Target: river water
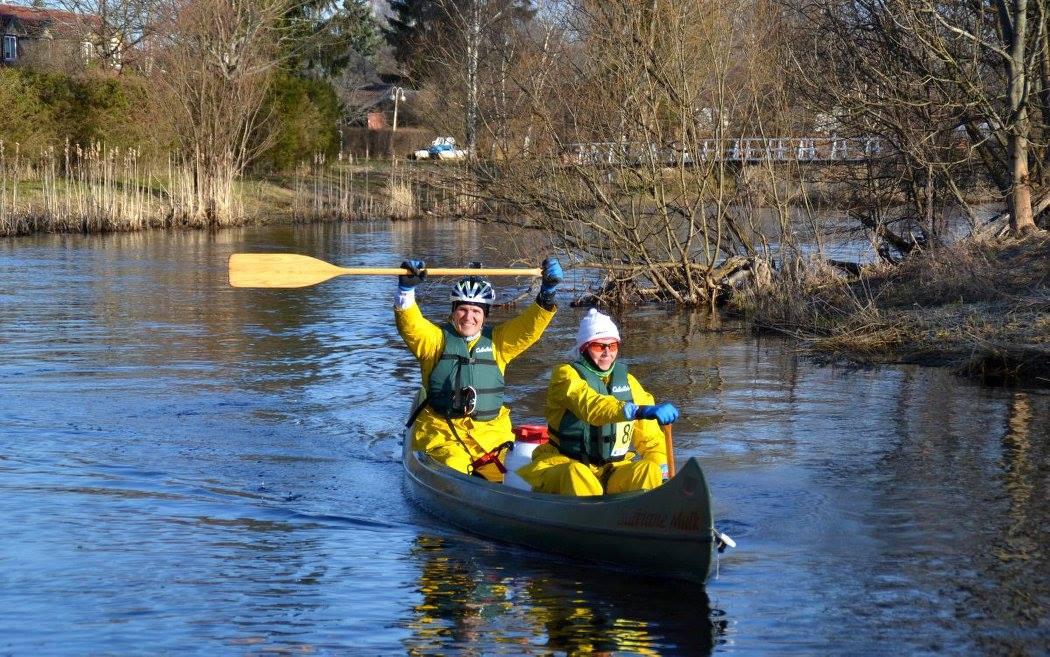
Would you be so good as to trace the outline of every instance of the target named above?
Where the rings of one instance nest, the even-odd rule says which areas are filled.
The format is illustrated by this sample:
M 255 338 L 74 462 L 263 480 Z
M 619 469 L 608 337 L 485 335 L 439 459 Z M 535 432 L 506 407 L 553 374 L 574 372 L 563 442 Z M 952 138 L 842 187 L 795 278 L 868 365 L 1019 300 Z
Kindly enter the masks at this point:
M 274 654 L 421 655 L 676 654 L 895 655 L 1046 654 L 1050 644 L 1047 492 L 1050 397 L 1046 391 L 979 387 L 937 368 L 821 366 L 799 356 L 792 341 L 754 336 L 704 315 L 645 308 L 622 316 L 623 356 L 656 398 L 674 401 L 684 412 L 675 432 L 678 460 L 698 456 L 710 479 L 718 527 L 738 540 L 706 588 L 610 572 L 476 539 L 444 526 L 405 501 L 399 457 L 400 430 L 419 374 L 392 327 L 393 280 L 349 276 L 298 291 L 230 289 L 224 262 L 235 251 L 292 251 L 348 265 L 394 266 L 408 255 L 451 267 L 476 259 L 498 266 L 543 248 L 534 241 L 462 224 L 375 224 L 98 236 L 46 236 L 0 241 L 0 606 L 0 655 Z M 546 373 L 572 343 L 579 312 L 564 305 L 544 339 L 508 369 L 511 401 L 518 421 L 539 420 Z M 429 281 L 420 291 L 424 312 L 436 319 L 447 309 L 447 286 Z M 500 281 L 504 298 L 524 283 Z

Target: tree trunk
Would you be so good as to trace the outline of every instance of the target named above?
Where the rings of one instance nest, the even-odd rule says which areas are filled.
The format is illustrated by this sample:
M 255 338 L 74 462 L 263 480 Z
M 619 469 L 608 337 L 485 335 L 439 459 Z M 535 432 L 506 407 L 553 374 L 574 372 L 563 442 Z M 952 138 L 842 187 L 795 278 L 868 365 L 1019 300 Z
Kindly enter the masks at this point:
M 1013 178 L 1012 201 L 1013 209 L 1010 222 L 1011 233 L 1015 235 L 1023 235 L 1037 230 L 1033 215 L 1031 183 L 1028 164 L 1028 145 L 1026 137 L 1022 134 L 1017 134 L 1012 139 Z
M 467 61 L 466 81 L 467 85 L 466 116 L 465 134 L 468 157 L 472 159 L 476 156 L 477 136 L 478 90 L 478 71 L 481 40 L 481 9 L 479 0 L 472 0 L 467 31 L 466 49 Z
M 1027 108 L 1027 64 L 1025 60 L 1028 1 L 1024 0 L 1014 0 L 1015 17 L 1011 36 L 1012 40 L 1009 56 L 1009 68 L 1010 72 L 1009 95 L 1014 126 L 1010 133 L 1010 145 L 1012 164 L 1012 180 L 1011 197 L 1013 208 L 1011 216 L 1011 232 L 1015 235 L 1022 235 L 1036 230 L 1032 209 L 1032 194 L 1028 163 L 1030 123 Z
M 1050 27 L 1045 19 L 1040 26 L 1040 37 L 1038 41 L 1040 56 L 1040 64 L 1039 68 L 1041 78 L 1040 82 L 1041 94 L 1041 116 L 1036 119 L 1041 120 L 1042 126 L 1050 126 Z M 1050 164 L 1043 164 L 1043 183 L 1050 181 Z M 1050 149 L 1050 145 L 1043 144 L 1040 151 L 1045 155 Z

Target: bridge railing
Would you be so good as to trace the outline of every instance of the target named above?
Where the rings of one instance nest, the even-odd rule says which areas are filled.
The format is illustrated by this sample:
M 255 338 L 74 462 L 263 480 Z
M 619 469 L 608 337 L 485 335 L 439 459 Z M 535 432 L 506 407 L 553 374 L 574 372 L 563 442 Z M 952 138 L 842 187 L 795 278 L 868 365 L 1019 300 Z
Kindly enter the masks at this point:
M 843 138 L 832 136 L 814 137 L 750 137 L 726 140 L 707 139 L 699 142 L 693 150 L 658 146 L 654 144 L 645 145 L 628 142 L 592 142 L 568 144 L 562 158 L 574 164 L 606 165 L 639 165 L 657 163 L 667 166 L 717 162 L 761 163 L 766 162 L 852 163 L 883 157 L 890 152 L 883 139 L 877 137 Z

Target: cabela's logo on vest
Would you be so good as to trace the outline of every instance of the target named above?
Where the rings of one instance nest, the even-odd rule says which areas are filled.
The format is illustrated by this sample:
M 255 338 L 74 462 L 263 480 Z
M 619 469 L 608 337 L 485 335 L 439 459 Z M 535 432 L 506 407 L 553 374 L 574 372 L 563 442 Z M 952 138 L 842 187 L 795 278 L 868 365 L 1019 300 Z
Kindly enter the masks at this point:
M 613 386 L 612 391 L 614 393 L 622 393 L 631 391 L 629 386 Z
M 484 353 L 491 353 L 494 349 L 490 346 L 482 346 L 475 349 L 473 353 L 477 354 Z

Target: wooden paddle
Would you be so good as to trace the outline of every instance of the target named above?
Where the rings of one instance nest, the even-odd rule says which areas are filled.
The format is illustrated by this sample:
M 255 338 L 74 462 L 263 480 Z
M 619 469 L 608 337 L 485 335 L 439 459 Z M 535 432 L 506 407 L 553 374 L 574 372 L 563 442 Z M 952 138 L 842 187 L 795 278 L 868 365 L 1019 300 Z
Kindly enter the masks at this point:
M 336 266 L 325 261 L 304 255 L 280 253 L 234 253 L 229 258 L 229 282 L 232 287 L 293 288 L 315 285 L 337 276 L 348 275 L 382 275 L 395 276 L 411 272 L 402 268 L 347 268 Z M 466 276 L 470 275 L 493 276 L 541 276 L 541 268 L 426 268 L 427 276 Z
M 671 424 L 661 426 L 665 435 L 665 440 L 667 456 L 668 472 L 668 479 L 674 477 L 676 470 L 673 448 L 672 428 Z

